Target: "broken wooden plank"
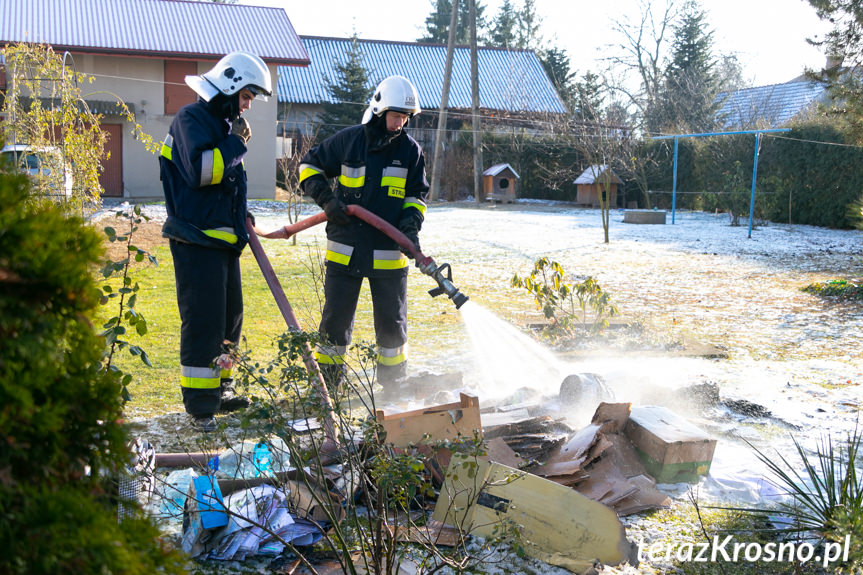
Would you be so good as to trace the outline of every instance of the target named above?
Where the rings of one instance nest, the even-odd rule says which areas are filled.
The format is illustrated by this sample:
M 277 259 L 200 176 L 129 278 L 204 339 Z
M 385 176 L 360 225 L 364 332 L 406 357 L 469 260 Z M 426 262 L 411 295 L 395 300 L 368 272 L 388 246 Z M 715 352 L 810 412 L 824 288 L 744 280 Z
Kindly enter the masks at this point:
M 416 410 L 388 415 L 382 410 L 376 410 L 377 420 L 382 426 L 386 434 L 386 441 L 397 447 L 405 447 L 420 444 L 427 437 L 432 440 L 453 440 L 459 437 L 473 437 L 474 433 L 482 433 L 478 397 L 472 394 L 460 393 L 460 401 Z
M 630 484 L 634 485 L 637 489 L 634 493 L 616 502 L 614 507 L 620 517 L 636 513 L 650 509 L 663 508 L 669 508 L 671 505 L 671 500 L 669 496 L 658 489 L 653 479 L 646 475 L 638 475 L 627 479 Z
M 482 423 L 484 428 L 493 427 L 500 425 L 515 423 L 531 418 L 529 412 L 525 409 L 516 409 L 518 410 L 506 411 L 500 411 L 481 413 Z
M 502 464 L 509 467 L 518 468 L 525 462 L 502 438 L 495 438 L 485 442 L 486 457 L 489 461 Z
M 424 526 L 419 526 L 413 525 L 400 527 L 396 533 L 396 539 L 400 541 L 416 543 L 427 545 L 454 547 L 458 546 L 461 542 L 462 538 L 462 534 L 454 527 L 433 519 L 429 519 Z
M 595 425 L 600 425 L 602 433 L 618 433 L 622 432 L 630 416 L 631 410 L 631 403 L 610 403 L 602 402 L 597 408 L 593 416 L 591 423 Z
M 502 437 L 519 434 L 543 434 L 559 433 L 568 434 L 574 431 L 566 425 L 562 420 L 555 420 L 547 415 L 529 418 L 525 420 L 492 427 L 490 426 L 484 427 L 483 432 L 485 438 Z

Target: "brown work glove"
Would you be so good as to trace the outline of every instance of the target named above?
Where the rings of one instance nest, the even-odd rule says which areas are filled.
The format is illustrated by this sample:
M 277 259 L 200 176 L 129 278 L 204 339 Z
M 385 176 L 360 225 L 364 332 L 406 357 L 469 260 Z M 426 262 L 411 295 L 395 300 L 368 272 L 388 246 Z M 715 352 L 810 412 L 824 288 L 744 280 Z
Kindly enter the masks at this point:
M 233 121 L 232 124 L 230 133 L 240 138 L 246 146 L 251 137 L 251 130 L 247 121 L 240 116 Z

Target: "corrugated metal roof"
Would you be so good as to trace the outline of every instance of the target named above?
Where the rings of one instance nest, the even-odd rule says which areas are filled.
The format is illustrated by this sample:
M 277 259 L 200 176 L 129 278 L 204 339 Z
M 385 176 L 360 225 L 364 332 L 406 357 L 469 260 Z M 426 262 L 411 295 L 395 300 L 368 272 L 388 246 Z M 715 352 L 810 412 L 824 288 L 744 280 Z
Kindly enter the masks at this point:
M 308 65 L 308 56 L 285 11 L 275 8 L 169 0 L 0 0 L 0 43 L 22 42 L 43 43 L 58 48 L 95 53 L 116 53 L 165 57 L 219 57 L 232 51 L 243 50 L 257 54 L 267 61 L 278 64 Z
M 535 53 L 528 50 L 509 50 L 494 48 L 478 48 L 478 61 L 480 108 L 516 112 L 540 112 L 565 113 L 565 108 Z M 359 39 L 359 43 L 366 67 L 374 84 L 391 75 L 398 74 L 407 77 L 418 89 L 422 109 L 440 109 L 447 46 L 439 45 Z M 322 78 L 336 79 L 334 62 L 343 63 L 351 46 L 351 39 L 302 36 L 302 41 L 311 58 L 311 65 L 307 68 L 280 67 L 279 71 L 278 90 L 280 102 L 314 104 L 331 101 Z M 449 108 L 471 108 L 470 51 L 468 47 L 455 47 L 448 103 Z
M 798 115 L 810 109 L 826 96 L 826 88 L 821 84 L 807 80 L 798 80 L 785 83 L 744 89 L 729 94 L 723 93 L 718 96 L 725 101 L 717 114 L 720 122 L 725 128 L 744 128 L 758 125 L 776 128 L 785 126 Z

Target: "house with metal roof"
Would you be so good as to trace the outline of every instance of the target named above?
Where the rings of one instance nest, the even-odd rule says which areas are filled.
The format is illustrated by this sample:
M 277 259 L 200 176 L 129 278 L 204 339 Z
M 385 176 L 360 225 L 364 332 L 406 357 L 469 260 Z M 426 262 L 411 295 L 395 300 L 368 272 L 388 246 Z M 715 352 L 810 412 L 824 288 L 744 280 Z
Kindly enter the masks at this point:
M 823 84 L 805 79 L 796 79 L 785 83 L 741 89 L 735 92 L 723 93 L 718 96 L 722 104 L 717 114 L 721 126 L 726 129 L 777 128 L 786 127 L 793 120 L 798 119 L 814 111 L 819 103 L 824 101 L 827 96 L 826 88 Z
M 205 73 L 227 52 L 243 50 L 259 55 L 267 64 L 274 78 L 278 67 L 308 66 L 309 57 L 284 10 L 264 7 L 168 0 L 0 0 L 0 45 L 23 42 L 47 44 L 64 56 L 65 64 L 96 79 L 83 89 L 84 97 L 93 109 L 103 114 L 102 127 L 110 136 L 102 179 L 105 195 L 137 199 L 162 197 L 157 158 L 133 137 L 130 123 L 117 112 L 116 99 L 122 99 L 134 113 L 144 132 L 158 140 L 163 139 L 175 114 L 182 106 L 195 100 L 196 94 L 184 84 L 184 76 Z M 270 198 L 274 197 L 277 100 L 275 96 L 267 102 L 256 101 L 247 115 L 253 134 L 245 163 L 249 178 L 249 197 Z
M 486 118 L 503 116 L 529 118 L 550 114 L 565 114 L 566 109 L 534 51 L 485 47 L 478 49 L 479 105 Z M 411 125 L 415 136 L 421 143 L 424 138 L 415 133 L 424 127 L 433 134 L 441 101 L 447 50 L 445 45 L 358 39 L 364 65 L 374 85 L 390 75 L 398 74 L 406 77 L 416 86 L 423 112 Z M 345 64 L 353 39 L 347 38 L 301 36 L 302 42 L 311 59 L 311 64 L 308 68 L 279 67 L 280 128 L 289 134 L 306 134 L 321 112 L 321 103 L 332 101 L 324 79 L 337 80 L 336 64 Z M 454 51 L 447 110 L 470 111 L 472 102 L 469 46 L 457 46 Z M 450 121 L 457 125 L 470 120 L 464 114 L 450 113 Z M 357 123 L 366 103 L 358 107 Z

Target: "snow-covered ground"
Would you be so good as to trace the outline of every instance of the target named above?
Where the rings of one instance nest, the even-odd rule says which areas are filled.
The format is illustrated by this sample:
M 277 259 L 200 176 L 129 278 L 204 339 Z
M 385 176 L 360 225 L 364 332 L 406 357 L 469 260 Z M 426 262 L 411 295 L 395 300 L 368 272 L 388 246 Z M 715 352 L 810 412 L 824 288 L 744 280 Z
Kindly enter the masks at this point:
M 589 372 L 603 375 L 619 401 L 651 402 L 644 389 L 676 389 L 706 381 L 717 384 L 722 398 L 748 400 L 769 409 L 773 417 L 765 418 L 726 415 L 712 419 L 701 414 L 688 414 L 720 439 L 710 475 L 701 486 L 702 497 L 749 502 L 764 496 L 763 466 L 738 437 L 791 456 L 791 433 L 809 447 L 824 434 L 840 434 L 855 428 L 863 392 L 863 303 L 833 302 L 800 291 L 814 282 L 863 276 L 863 232 L 761 222 L 748 238 L 748 226 L 731 227 L 728 216 L 678 211 L 672 226 L 670 212 L 665 225 L 623 224 L 623 211 L 611 212 L 610 243 L 604 243 L 599 211 L 555 203 L 522 201 L 514 205 L 432 204 L 421 234 L 422 252 L 452 266 L 455 284 L 471 298 L 460 319 L 475 317 L 467 306 L 488 310 L 507 327 L 520 322 L 532 304 L 525 293 L 517 308 L 509 285 L 512 274 L 528 275 L 536 259 L 545 256 L 560 263 L 575 279 L 594 276 L 625 318 L 638 320 L 663 339 L 696 341 L 723 349 L 728 357 L 716 359 L 681 355 L 625 353 L 609 350 L 548 361 L 550 350 L 535 347 L 509 332 L 517 327 L 496 328 L 474 347 L 466 329 L 459 330 L 412 355 L 412 370 L 463 371 L 465 384 L 483 397 L 501 397 L 526 385 L 554 395 L 565 374 Z M 260 228 L 267 230 L 289 222 L 279 203 L 254 201 L 249 204 Z M 302 232 L 301 243 L 322 243 L 323 225 Z M 409 305 L 434 305 L 443 313 L 459 313 L 442 297 Z M 144 212 L 156 219 L 164 216 L 163 206 L 147 206 Z M 410 282 L 433 283 L 412 269 Z M 682 497 L 682 487 L 667 486 L 669 493 Z
M 659 386 L 673 389 L 704 382 L 717 383 L 723 398 L 748 400 L 768 408 L 774 417 L 768 421 L 740 418 L 698 422 L 723 437 L 739 435 L 769 450 L 779 443 L 790 448 L 789 432 L 809 446 L 824 433 L 843 433 L 855 427 L 863 394 L 863 304 L 830 302 L 800 290 L 813 282 L 863 276 L 863 232 L 769 223 L 756 226 L 748 238 L 748 226 L 730 227 L 729 216 L 677 211 L 674 226 L 669 212 L 666 225 L 623 224 L 623 210 L 611 213 L 610 242 L 605 245 L 599 211 L 545 203 L 478 209 L 436 206 L 429 213 L 422 234 L 423 252 L 451 263 L 457 278 L 479 273 L 487 285 L 503 290 L 514 272 L 526 276 L 537 257 L 548 256 L 574 275 L 595 277 L 625 317 L 637 318 L 668 339 L 691 338 L 726 349 L 727 359 L 600 352 L 557 367 L 568 373 L 591 372 L 601 374 L 615 391 L 619 401 L 651 402 L 639 392 Z M 760 467 L 751 452 L 732 440 L 720 441 L 711 475 L 729 485 L 731 477 L 756 480 Z M 498 373 L 517 372 L 517 366 L 507 365 L 513 351 L 504 349 L 499 356 L 482 360 L 498 366 Z M 555 392 L 565 372 L 545 378 L 545 392 Z M 736 495 L 717 485 L 717 498 Z M 483 305 L 484 293 L 470 293 L 471 299 Z M 487 306 L 504 317 L 507 312 L 492 304 Z M 745 500 L 753 494 L 743 490 L 736 494 Z M 764 426 L 772 439 L 761 441 Z
M 610 243 L 604 243 L 599 211 L 560 203 L 523 200 L 515 204 L 434 203 L 430 208 L 421 234 L 422 252 L 453 267 L 453 283 L 471 298 L 467 306 L 483 306 L 508 324 L 518 323 L 532 303 L 524 292 L 515 310 L 509 281 L 513 274 L 528 275 L 536 259 L 545 256 L 560 263 L 575 279 L 593 275 L 625 317 L 641 321 L 665 340 L 694 339 L 726 350 L 727 360 L 595 352 L 574 362 L 563 362 L 531 378 L 531 386 L 553 394 L 566 372 L 594 372 L 604 376 L 621 400 L 639 402 L 639 389 L 658 385 L 673 388 L 708 381 L 718 383 L 722 397 L 746 399 L 764 406 L 791 428 L 828 432 L 853 429 L 863 392 L 863 304 L 832 302 L 801 291 L 806 285 L 831 279 L 863 276 L 863 232 L 771 223 L 756 225 L 749 237 L 747 224 L 732 228 L 727 215 L 679 211 L 663 225 L 623 224 L 623 210 L 611 212 Z M 496 397 L 525 385 L 523 356 L 504 344 L 493 357 L 494 342 L 484 344 L 482 357 L 468 343 L 468 330 L 461 330 L 411 356 L 415 370 L 461 370 L 467 385 Z M 249 203 L 259 228 L 267 230 L 289 222 L 281 202 L 253 201 Z M 301 244 L 322 244 L 325 226 L 316 226 L 298 235 Z M 457 313 L 444 297 L 408 303 L 439 308 L 442 313 Z M 164 205 L 144 205 L 144 213 L 157 220 L 164 218 Z M 495 376 L 512 380 L 489 383 L 483 364 L 496 366 Z M 410 281 L 435 285 L 413 268 Z M 318 211 L 316 207 L 307 207 L 303 217 Z

